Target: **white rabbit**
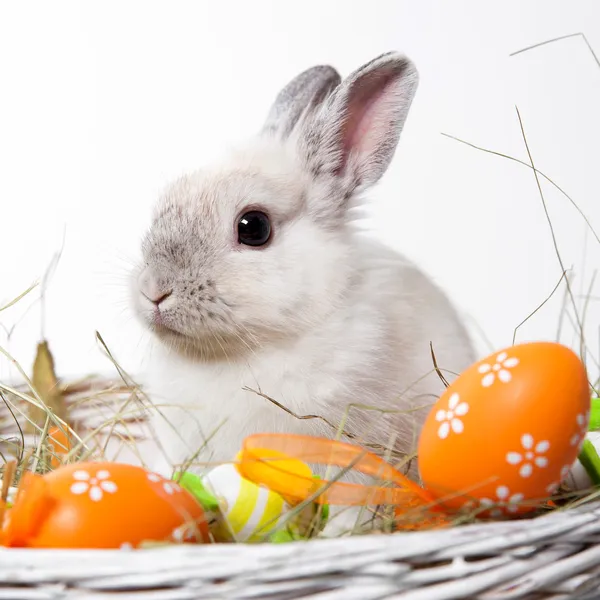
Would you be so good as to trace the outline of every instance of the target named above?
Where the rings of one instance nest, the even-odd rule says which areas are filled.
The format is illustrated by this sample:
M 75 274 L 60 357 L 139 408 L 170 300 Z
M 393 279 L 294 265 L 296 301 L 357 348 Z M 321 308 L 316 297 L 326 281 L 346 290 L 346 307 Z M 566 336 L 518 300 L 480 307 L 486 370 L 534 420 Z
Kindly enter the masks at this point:
M 297 76 L 279 95 L 261 132 L 216 166 L 181 177 L 162 196 L 143 244 L 143 262 L 132 276 L 133 299 L 137 314 L 156 336 L 143 383 L 158 411 L 151 423 L 164 451 L 153 466 L 165 474 L 193 457 L 196 464 L 233 460 L 245 436 L 261 432 L 300 433 L 332 437 L 352 403 L 379 409 L 351 408 L 344 427 L 354 443 L 385 447 L 392 442 L 398 452 L 414 453 L 420 425 L 444 385 L 433 371 L 430 343 L 441 369 L 458 373 L 475 359 L 468 336 L 447 297 L 422 272 L 402 256 L 360 235 L 353 224 L 353 212 L 364 192 L 379 180 L 390 164 L 417 85 L 417 70 L 407 58 L 393 52 L 374 59 L 342 81 L 332 67 L 314 67 Z M 261 391 L 297 415 L 293 416 L 251 390 Z M 298 419 L 309 414 L 324 418 Z

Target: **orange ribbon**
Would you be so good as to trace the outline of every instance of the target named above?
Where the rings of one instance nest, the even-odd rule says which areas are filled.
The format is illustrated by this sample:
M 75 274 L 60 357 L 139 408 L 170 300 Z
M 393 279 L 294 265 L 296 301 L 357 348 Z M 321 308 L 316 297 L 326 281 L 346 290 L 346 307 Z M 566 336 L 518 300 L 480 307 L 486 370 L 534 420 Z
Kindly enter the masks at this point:
M 314 501 L 320 504 L 341 505 L 390 505 L 407 508 L 434 503 L 434 498 L 428 492 L 406 477 L 380 457 L 361 448 L 347 443 L 316 437 L 288 434 L 258 434 L 247 437 L 243 442 L 238 469 L 244 478 L 263 485 L 285 497 L 300 501 L 315 496 Z M 340 467 L 374 477 L 393 486 L 364 485 L 339 481 L 316 480 L 308 467 L 305 463 Z

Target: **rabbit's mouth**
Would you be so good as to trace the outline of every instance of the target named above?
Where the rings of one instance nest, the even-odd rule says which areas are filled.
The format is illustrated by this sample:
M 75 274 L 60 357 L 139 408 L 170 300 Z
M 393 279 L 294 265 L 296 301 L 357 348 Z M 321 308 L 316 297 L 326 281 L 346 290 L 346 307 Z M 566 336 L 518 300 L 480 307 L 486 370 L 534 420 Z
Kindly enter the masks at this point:
M 271 329 L 263 324 L 248 323 L 236 313 L 237 305 L 220 294 L 214 283 L 207 283 L 205 294 L 191 293 L 189 287 L 176 282 L 169 285 L 161 284 L 150 285 L 147 281 L 140 284 L 141 275 L 136 277 L 133 285 L 134 306 L 138 317 L 158 341 L 170 349 L 198 360 L 228 360 L 241 357 L 254 352 L 273 337 Z

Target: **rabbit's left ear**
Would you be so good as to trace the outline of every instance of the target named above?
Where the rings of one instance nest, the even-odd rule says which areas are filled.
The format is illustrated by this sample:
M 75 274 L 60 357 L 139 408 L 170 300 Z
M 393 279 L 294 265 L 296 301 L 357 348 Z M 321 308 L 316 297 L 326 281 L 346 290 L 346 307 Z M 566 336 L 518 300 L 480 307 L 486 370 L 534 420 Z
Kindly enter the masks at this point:
M 280 92 L 270 110 L 262 130 L 263 133 L 274 135 L 283 139 L 288 137 L 301 118 L 305 117 L 323 102 L 339 84 L 341 80 L 340 76 L 336 70 L 330 66 L 323 65 L 310 68 L 301 73 L 288 83 Z
M 377 182 L 387 169 L 392 159 L 418 83 L 418 73 L 412 62 L 402 55 L 393 52 L 379 56 L 353 73 L 339 85 L 315 119 L 308 122 L 301 133 L 301 143 L 310 170 L 315 174 L 329 174 L 337 179 L 343 194 L 351 195 L 356 188 L 369 186 Z

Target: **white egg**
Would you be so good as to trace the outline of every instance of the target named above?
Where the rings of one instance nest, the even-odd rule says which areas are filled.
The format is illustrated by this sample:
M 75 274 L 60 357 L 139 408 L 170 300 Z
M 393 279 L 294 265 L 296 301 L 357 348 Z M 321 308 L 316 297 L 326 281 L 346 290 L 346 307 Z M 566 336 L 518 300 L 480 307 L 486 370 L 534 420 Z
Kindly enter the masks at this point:
M 213 469 L 203 477 L 203 483 L 219 502 L 222 512 L 236 541 L 242 542 L 259 540 L 282 521 L 285 514 L 290 508 L 280 495 L 263 486 L 258 485 L 242 477 L 233 464 L 223 464 Z

